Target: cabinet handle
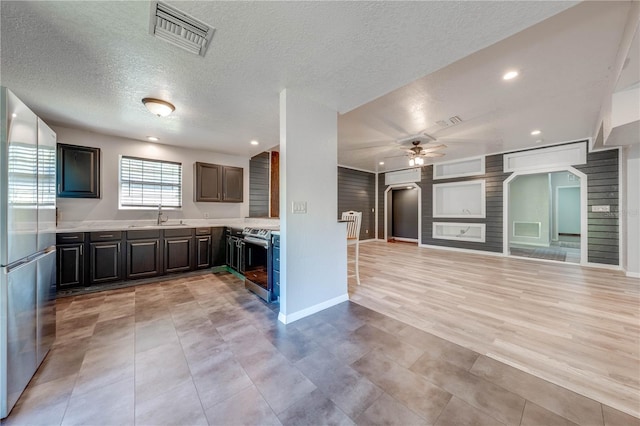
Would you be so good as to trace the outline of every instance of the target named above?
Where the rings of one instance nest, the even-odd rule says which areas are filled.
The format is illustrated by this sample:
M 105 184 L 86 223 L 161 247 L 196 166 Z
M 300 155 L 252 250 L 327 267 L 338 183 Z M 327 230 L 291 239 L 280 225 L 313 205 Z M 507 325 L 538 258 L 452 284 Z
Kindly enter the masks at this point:
M 82 257 L 83 253 L 83 245 L 80 245 L 80 254 Z
M 117 251 L 119 254 L 121 250 L 121 246 L 120 248 L 121 244 L 119 243 L 117 243 Z
M 220 193 L 217 193 L 217 198 L 220 199 Z
M 78 236 L 63 236 L 62 239 L 78 239 Z
M 106 238 L 113 237 L 113 235 L 111 234 L 106 234 L 104 235 L 100 235 L 100 238 Z

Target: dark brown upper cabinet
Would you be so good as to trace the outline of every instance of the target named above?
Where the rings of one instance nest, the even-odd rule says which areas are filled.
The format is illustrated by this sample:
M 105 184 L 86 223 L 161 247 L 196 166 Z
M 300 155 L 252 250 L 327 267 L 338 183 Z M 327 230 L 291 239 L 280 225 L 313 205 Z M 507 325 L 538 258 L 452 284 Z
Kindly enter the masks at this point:
M 57 196 L 64 198 L 100 198 L 100 148 L 95 148 L 62 144 L 57 144 Z
M 195 201 L 200 202 L 243 202 L 243 168 L 228 166 L 197 162 L 195 164 Z

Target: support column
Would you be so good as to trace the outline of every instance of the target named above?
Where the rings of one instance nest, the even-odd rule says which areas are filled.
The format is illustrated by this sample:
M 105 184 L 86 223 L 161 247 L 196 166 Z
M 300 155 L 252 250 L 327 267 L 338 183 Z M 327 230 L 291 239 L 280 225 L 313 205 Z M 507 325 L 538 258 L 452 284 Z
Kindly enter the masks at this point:
M 347 273 L 346 226 L 336 221 L 337 205 L 337 112 L 287 89 L 280 92 L 280 179 L 281 285 L 279 321 L 289 323 L 342 302 L 348 300 Z

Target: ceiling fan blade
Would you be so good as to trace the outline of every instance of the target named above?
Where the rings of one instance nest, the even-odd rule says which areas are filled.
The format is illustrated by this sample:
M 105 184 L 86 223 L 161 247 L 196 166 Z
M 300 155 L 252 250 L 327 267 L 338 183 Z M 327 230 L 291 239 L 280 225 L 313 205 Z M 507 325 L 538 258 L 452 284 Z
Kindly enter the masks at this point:
M 445 153 L 431 152 L 427 153 L 421 155 L 424 157 L 433 158 L 437 157 L 441 157 L 445 155 Z
M 441 144 L 437 145 L 424 147 L 422 151 L 424 153 L 426 153 L 436 151 L 442 149 L 447 148 L 447 145 Z

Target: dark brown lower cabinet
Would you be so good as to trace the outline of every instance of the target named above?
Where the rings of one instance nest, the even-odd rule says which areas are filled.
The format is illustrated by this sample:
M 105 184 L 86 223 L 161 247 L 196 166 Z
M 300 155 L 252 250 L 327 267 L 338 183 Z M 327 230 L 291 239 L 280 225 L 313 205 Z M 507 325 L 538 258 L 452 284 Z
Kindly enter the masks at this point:
M 162 274 L 162 264 L 160 238 L 145 240 L 127 240 L 127 271 L 126 278 L 131 279 L 151 277 Z
M 212 245 L 211 228 L 208 227 L 195 228 L 195 236 L 194 240 L 195 244 L 195 250 L 194 269 L 200 269 L 209 268 L 211 265 L 211 257 Z
M 122 231 L 108 231 L 106 232 L 94 232 L 90 233 L 89 255 L 89 284 L 95 284 L 119 281 L 123 279 L 123 268 Z
M 191 270 L 191 262 L 193 241 L 193 237 L 180 237 L 176 238 L 164 238 L 164 273 L 183 272 Z
M 59 288 L 84 285 L 84 242 L 80 243 L 59 245 L 57 247 L 57 283 Z
M 226 254 L 227 244 L 225 231 L 225 227 L 211 227 L 211 266 L 222 266 L 226 264 Z

